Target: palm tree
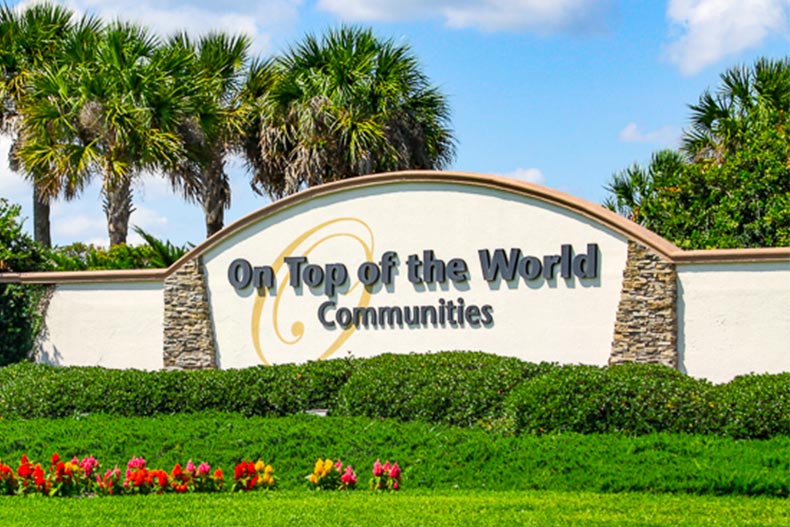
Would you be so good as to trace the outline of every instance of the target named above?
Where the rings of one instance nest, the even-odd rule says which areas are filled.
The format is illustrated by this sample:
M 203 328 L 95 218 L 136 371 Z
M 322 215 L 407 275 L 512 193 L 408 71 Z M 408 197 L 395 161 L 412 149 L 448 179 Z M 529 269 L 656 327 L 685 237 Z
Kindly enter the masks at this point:
M 654 153 L 646 167 L 636 164 L 622 171 L 614 173 L 609 183 L 605 188 L 610 194 L 603 203 L 605 207 L 624 216 L 637 223 L 651 228 L 656 219 L 651 214 L 651 206 L 661 192 L 665 190 L 664 186 L 674 179 L 681 171 L 685 163 L 682 155 L 676 151 L 667 149 Z
M 117 22 L 105 28 L 96 43 L 95 49 L 86 51 L 84 62 L 65 66 L 51 65 L 33 78 L 22 128 L 29 138 L 19 150 L 19 156 L 25 166 L 42 174 L 42 185 L 48 188 L 64 188 L 67 195 L 75 195 L 93 176 L 102 178 L 103 207 L 107 217 L 110 245 L 125 244 L 132 207 L 132 180 L 143 170 L 165 168 L 175 165 L 183 151 L 175 130 L 184 119 L 186 88 L 183 81 L 189 58 L 187 54 L 158 46 L 158 41 L 145 29 L 135 25 Z
M 30 79 L 44 67 L 63 63 L 67 60 L 64 44 L 77 32 L 85 36 L 98 30 L 98 22 L 90 17 L 83 17 L 77 24 L 73 23 L 71 11 L 61 6 L 45 3 L 33 5 L 20 12 L 6 5 L 0 7 L 0 94 L 2 98 L 2 109 L 0 113 L 0 128 L 3 133 L 14 135 L 9 158 L 10 167 L 15 171 L 21 170 L 33 182 L 34 240 L 51 247 L 49 201 L 58 195 L 59 188 L 51 188 L 45 191 L 39 183 L 42 174 L 27 169 L 20 165 L 17 153 L 25 138 L 19 134 L 20 113 L 25 105 Z
M 721 83 L 714 95 L 708 89 L 701 95 L 697 104 L 691 106 L 691 128 L 685 132 L 682 142 L 682 149 L 693 162 L 708 159 L 718 163 L 741 146 L 755 119 L 766 113 L 781 117 L 790 110 L 790 60 L 786 59 L 776 60 L 763 58 L 756 61 L 752 67 L 738 66 L 729 69 L 721 75 Z
M 232 36 L 222 33 L 210 33 L 193 43 L 186 34 L 176 35 L 168 45 L 175 50 L 187 53 L 190 58 L 189 66 L 185 71 L 188 76 L 184 81 L 189 88 L 190 110 L 180 128 L 180 136 L 185 146 L 185 155 L 181 161 L 169 174 L 174 188 L 181 191 L 189 199 L 199 202 L 204 209 L 207 237 L 218 231 L 224 226 L 224 212 L 230 205 L 230 184 L 225 169 L 227 155 L 240 150 L 245 112 L 240 91 L 246 66 L 250 41 L 247 36 Z
M 431 85 L 408 46 L 376 38 L 370 30 L 353 27 L 345 27 L 327 34 L 319 41 L 311 35 L 273 64 L 263 63 L 255 65 L 248 80 L 247 89 L 255 104 L 255 111 L 250 122 L 245 147 L 246 159 L 253 173 L 253 189 L 276 198 L 296 192 L 303 187 L 380 171 L 404 169 L 434 169 L 446 167 L 454 157 L 454 139 L 449 126 L 449 110 L 446 97 Z

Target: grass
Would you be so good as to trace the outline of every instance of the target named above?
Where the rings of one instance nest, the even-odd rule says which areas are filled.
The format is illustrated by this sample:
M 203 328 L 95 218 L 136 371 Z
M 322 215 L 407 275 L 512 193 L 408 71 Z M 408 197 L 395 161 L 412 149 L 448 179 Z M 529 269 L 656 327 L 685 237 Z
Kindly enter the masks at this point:
M 234 414 L 199 414 L 130 418 L 95 415 L 61 419 L 20 421 L 0 420 L 0 459 L 15 466 L 23 452 L 33 460 L 46 464 L 54 450 L 64 458 L 94 454 L 105 468 L 123 464 L 134 455 L 146 456 L 150 466 L 171 469 L 176 462 L 205 460 L 231 474 L 233 465 L 242 459 L 261 459 L 273 465 L 281 490 L 300 490 L 317 457 L 339 459 L 354 465 L 363 483 L 370 477 L 369 469 L 376 458 L 397 460 L 403 468 L 404 488 L 409 491 L 495 490 L 500 491 L 552 490 L 557 491 L 678 493 L 708 495 L 748 495 L 787 496 L 790 492 L 790 438 L 780 437 L 765 441 L 662 434 L 646 436 L 560 434 L 556 435 L 512 437 L 480 430 L 391 420 L 300 415 L 281 418 L 244 417 Z
M 574 493 L 535 491 L 522 492 L 454 491 L 429 492 L 413 491 L 387 495 L 376 495 L 366 492 L 317 494 L 293 491 L 228 495 L 176 495 L 81 499 L 0 498 L 4 527 L 57 524 L 61 526 L 123 525 L 261 525 L 362 526 L 377 525 L 400 526 L 453 526 L 471 524 L 482 526 L 526 525 L 531 526 L 768 526 L 790 525 L 790 511 L 785 500 L 773 498 L 725 497 L 676 495 Z

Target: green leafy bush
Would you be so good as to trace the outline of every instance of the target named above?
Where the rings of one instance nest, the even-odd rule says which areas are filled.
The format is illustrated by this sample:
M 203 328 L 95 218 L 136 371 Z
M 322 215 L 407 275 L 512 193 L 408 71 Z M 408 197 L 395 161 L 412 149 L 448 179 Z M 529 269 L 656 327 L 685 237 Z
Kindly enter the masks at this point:
M 617 432 L 632 434 L 645 434 L 662 431 L 698 433 L 706 433 L 716 429 L 716 420 L 711 409 L 715 406 L 711 386 L 705 381 L 694 379 L 666 366 L 651 364 L 623 364 L 607 368 L 588 366 L 563 366 L 552 372 L 525 382 L 510 394 L 504 404 L 504 414 L 511 431 L 531 433 L 564 432 L 594 433 Z
M 38 307 L 45 289 L 39 285 L 0 284 L 0 366 L 24 360 L 32 348 L 41 322 Z M 51 264 L 48 251 L 36 242 L 27 234 L 22 231 L 23 224 L 19 217 L 21 209 L 18 205 L 13 205 L 3 198 L 0 198 L 0 272 L 18 272 L 41 271 L 50 269 Z
M 383 355 L 369 359 L 346 359 L 229 370 L 170 371 L 110 370 L 98 367 L 55 367 L 25 362 L 0 368 L 0 419 L 58 418 L 98 413 L 127 417 L 217 411 L 249 416 L 286 416 L 314 409 L 327 409 L 331 415 L 382 418 L 481 428 L 511 435 L 536 435 L 567 432 L 642 435 L 663 432 L 728 436 L 753 440 L 790 435 L 790 374 L 741 376 L 719 387 L 684 375 L 674 369 L 654 364 L 624 364 L 606 368 L 591 366 L 559 366 L 547 363 L 537 364 L 476 352 L 446 352 L 429 355 Z
M 723 433 L 736 438 L 767 438 L 779 435 L 790 435 L 790 373 L 775 374 L 747 375 L 737 377 L 728 383 L 716 387 L 717 397 L 717 414 Z
M 507 358 L 476 352 L 444 352 L 430 355 L 419 354 L 403 355 L 386 354 L 364 361 L 349 381 L 339 392 L 337 404 L 333 413 L 339 415 L 356 415 L 381 418 L 389 417 L 404 420 L 420 420 L 466 426 L 486 424 L 499 418 L 502 402 L 510 391 L 524 379 L 550 371 L 554 366 L 550 364 L 532 364 L 513 358 Z
M 166 268 L 176 261 L 188 251 L 190 246 L 177 246 L 168 241 L 162 241 L 135 226 L 135 231 L 144 239 L 145 244 L 137 246 L 122 244 L 107 248 L 81 243 L 76 243 L 63 247 L 54 248 L 50 256 L 57 270 L 66 271 L 152 268 Z
M 36 364 L 17 364 L 0 369 L 0 418 L 51 418 L 92 413 L 103 413 L 125 416 L 144 416 L 217 410 L 240 413 L 246 415 L 273 416 L 287 415 L 316 408 L 328 408 L 340 387 L 347 381 L 354 367 L 353 361 L 335 360 L 293 365 L 264 366 L 237 370 L 168 371 L 111 370 L 95 367 L 54 367 Z

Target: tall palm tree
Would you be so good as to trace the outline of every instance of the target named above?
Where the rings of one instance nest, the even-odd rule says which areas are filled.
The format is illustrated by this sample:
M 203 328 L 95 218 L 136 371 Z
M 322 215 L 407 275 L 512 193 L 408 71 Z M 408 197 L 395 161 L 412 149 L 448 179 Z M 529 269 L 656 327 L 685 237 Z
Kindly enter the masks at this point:
M 454 157 L 454 138 L 449 126 L 449 109 L 446 97 L 431 85 L 408 46 L 376 38 L 371 30 L 354 27 L 344 27 L 328 33 L 319 41 L 311 35 L 272 65 L 262 64 L 252 73 L 248 84 L 256 94 L 256 112 L 250 122 L 245 148 L 246 158 L 253 173 L 253 189 L 276 198 L 295 192 L 303 187 L 380 171 L 403 169 L 433 169 L 446 167 Z
M 184 33 L 170 39 L 169 46 L 175 50 L 187 53 L 190 60 L 185 72 L 189 77 L 183 81 L 189 90 L 189 111 L 180 127 L 180 136 L 184 144 L 185 154 L 180 163 L 169 172 L 173 186 L 189 199 L 199 202 L 204 210 L 207 237 L 218 231 L 224 226 L 224 212 L 230 205 L 230 184 L 225 169 L 226 157 L 240 149 L 245 111 L 240 91 L 247 63 L 250 40 L 245 36 L 232 36 L 222 33 L 211 33 L 193 41 Z
M 784 59 L 778 60 L 763 58 L 756 61 L 752 67 L 738 66 L 729 69 L 722 74 L 720 86 L 714 94 L 707 90 L 700 96 L 698 103 L 690 106 L 691 112 L 691 128 L 684 133 L 682 141 L 682 149 L 690 159 L 696 161 L 708 159 L 718 162 L 739 148 L 755 119 L 766 112 L 782 117 L 790 110 L 790 60 Z
M 47 246 L 51 246 L 49 201 L 59 193 L 57 188 L 45 191 L 39 183 L 42 174 L 27 169 L 20 165 L 17 153 L 25 138 L 19 134 L 20 114 L 24 106 L 31 78 L 44 67 L 63 63 L 68 60 L 64 44 L 78 31 L 83 37 L 98 30 L 98 22 L 90 17 L 84 17 L 75 24 L 71 11 L 61 6 L 47 3 L 33 5 L 21 11 L 6 5 L 0 7 L 0 92 L 2 108 L 0 112 L 0 127 L 3 133 L 13 135 L 13 142 L 9 157 L 9 164 L 13 170 L 23 172 L 33 183 L 34 239 Z
M 52 65 L 33 77 L 23 122 L 23 130 L 30 139 L 19 150 L 19 157 L 29 169 L 43 173 L 42 185 L 49 188 L 64 188 L 67 195 L 75 194 L 94 176 L 102 179 L 103 206 L 107 219 L 110 245 L 125 243 L 132 207 L 132 180 L 143 170 L 169 167 L 176 163 L 183 150 L 175 131 L 183 119 L 186 88 L 182 82 L 189 58 L 186 54 L 159 47 L 158 42 L 146 29 L 132 24 L 116 22 L 104 28 L 94 50 L 87 51 L 84 62 L 66 66 Z

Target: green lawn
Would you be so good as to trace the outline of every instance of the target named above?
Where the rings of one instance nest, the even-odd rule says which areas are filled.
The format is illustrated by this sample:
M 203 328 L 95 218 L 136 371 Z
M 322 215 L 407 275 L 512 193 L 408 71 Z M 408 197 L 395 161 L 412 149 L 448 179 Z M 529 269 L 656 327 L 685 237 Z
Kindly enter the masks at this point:
M 139 496 L 115 498 L 60 499 L 7 497 L 0 500 L 4 526 L 56 525 L 60 526 L 121 525 L 245 525 L 370 526 L 374 525 L 447 526 L 467 525 L 484 526 L 520 525 L 537 526 L 604 526 L 769 526 L 790 525 L 790 507 L 785 499 L 757 497 L 720 497 L 677 495 L 568 493 L 543 491 L 513 492 L 478 491 L 407 492 L 391 495 L 375 495 L 368 492 L 338 493 L 308 493 L 301 491 L 240 494 Z
M 375 458 L 397 460 L 403 469 L 405 491 L 497 490 L 502 491 L 550 490 L 555 491 L 683 493 L 713 495 L 761 495 L 777 497 L 790 495 L 790 437 L 742 441 L 727 438 L 663 434 L 646 436 L 560 434 L 556 435 L 511 437 L 476 429 L 465 429 L 425 423 L 362 418 L 297 416 L 278 418 L 245 417 L 233 414 L 204 413 L 135 418 L 95 415 L 73 418 L 22 421 L 0 420 L 0 459 L 16 468 L 21 454 L 47 465 L 54 450 L 64 458 L 94 454 L 106 469 L 125 464 L 132 456 L 145 456 L 150 466 L 170 470 L 175 463 L 209 461 L 213 467 L 222 467 L 227 477 L 232 477 L 233 465 L 241 459 L 256 460 L 260 458 L 273 465 L 280 490 L 300 490 L 318 457 L 340 459 L 355 466 L 362 485 L 366 485 Z

